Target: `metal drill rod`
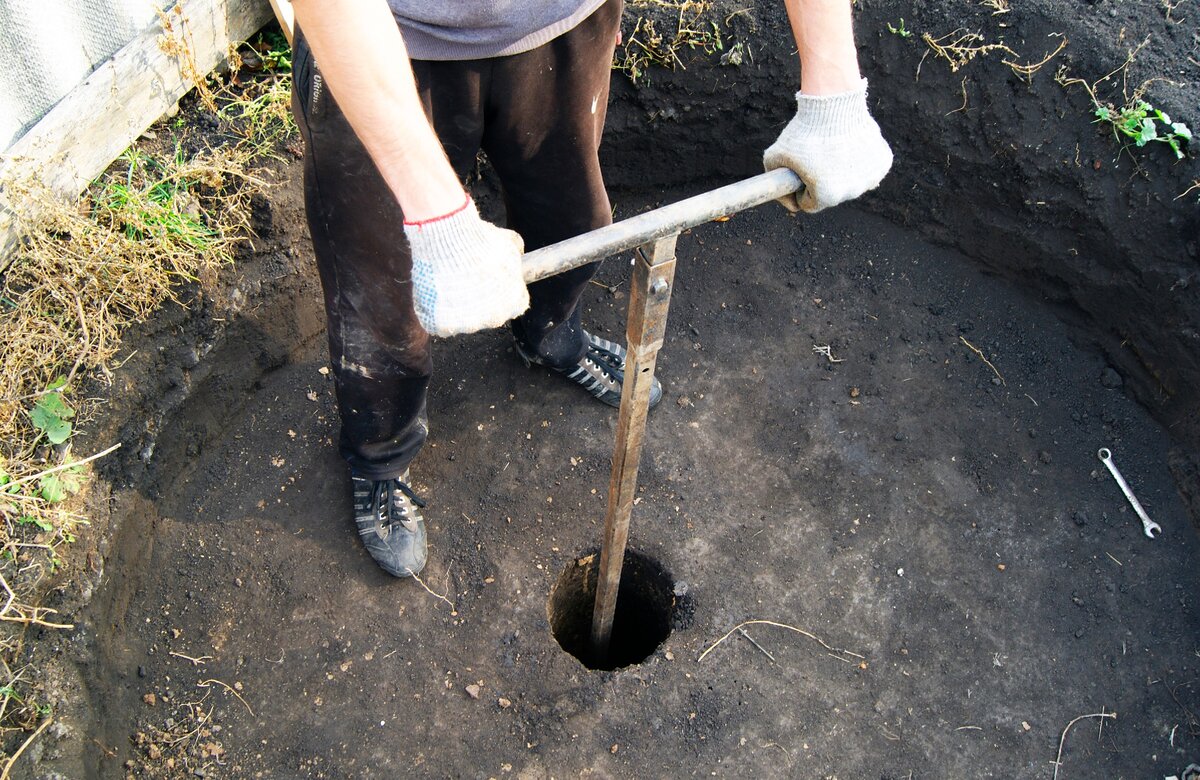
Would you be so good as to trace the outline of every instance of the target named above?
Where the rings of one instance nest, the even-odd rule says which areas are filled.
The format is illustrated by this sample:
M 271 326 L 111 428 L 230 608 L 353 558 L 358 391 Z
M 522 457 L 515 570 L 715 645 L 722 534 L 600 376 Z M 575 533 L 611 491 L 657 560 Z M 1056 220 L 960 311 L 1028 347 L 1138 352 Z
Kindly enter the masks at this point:
M 632 279 L 627 330 L 628 351 L 612 463 L 603 542 L 599 566 L 591 636 L 591 653 L 594 661 L 601 662 L 607 659 L 631 516 L 657 355 L 663 343 L 675 266 L 675 246 L 678 235 L 673 234 L 646 245 L 639 251 Z
M 632 278 L 627 330 L 627 357 L 610 480 L 603 545 L 599 565 L 591 638 L 591 656 L 598 662 L 606 660 L 608 655 L 646 425 L 657 354 L 663 343 L 675 266 L 675 245 L 680 231 L 796 192 L 803 186 L 798 176 L 788 169 L 777 169 L 622 221 L 526 254 L 523 259 L 523 277 L 528 284 L 636 247 L 640 247 Z
M 781 168 L 662 207 L 525 254 L 522 261 L 524 280 L 530 283 L 645 244 L 656 239 L 678 234 L 688 228 L 762 204 L 799 190 L 802 185 L 798 176 L 790 170 Z

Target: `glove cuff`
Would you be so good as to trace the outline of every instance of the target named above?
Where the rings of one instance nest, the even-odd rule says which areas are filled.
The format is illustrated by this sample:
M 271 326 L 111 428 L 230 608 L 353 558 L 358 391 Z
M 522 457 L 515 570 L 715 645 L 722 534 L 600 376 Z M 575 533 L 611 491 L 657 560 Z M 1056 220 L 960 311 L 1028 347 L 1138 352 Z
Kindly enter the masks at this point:
M 404 221 L 404 231 L 414 255 L 427 258 L 441 270 L 450 271 L 467 270 L 475 265 L 474 258 L 479 247 L 487 244 L 489 224 L 482 220 L 472 199 L 468 196 L 465 204 L 457 210 L 444 216 L 418 222 Z
M 867 79 L 863 78 L 858 89 L 838 94 L 814 96 L 798 92 L 796 94 L 798 108 L 793 127 L 788 129 L 803 136 L 816 137 L 833 137 L 846 135 L 851 129 L 861 125 L 871 118 L 866 103 Z

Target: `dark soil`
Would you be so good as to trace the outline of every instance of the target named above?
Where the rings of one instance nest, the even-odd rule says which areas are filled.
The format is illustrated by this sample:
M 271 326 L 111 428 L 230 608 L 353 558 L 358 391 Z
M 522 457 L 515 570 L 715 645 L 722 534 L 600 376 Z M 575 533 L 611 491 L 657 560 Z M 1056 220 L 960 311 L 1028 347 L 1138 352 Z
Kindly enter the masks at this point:
M 658 365 L 667 396 L 651 416 L 631 543 L 655 581 L 642 595 L 666 616 L 670 635 L 639 665 L 593 672 L 554 640 L 578 603 L 567 596 L 599 541 L 616 413 L 516 360 L 502 331 L 439 342 L 430 404 L 431 440 L 412 470 L 431 526 L 432 556 L 422 586 L 382 575 L 358 544 L 348 515 L 349 481 L 333 443 L 338 435 L 318 291 L 294 163 L 258 214 L 260 239 L 225 290 L 163 313 L 131 340 L 106 434 L 126 444 L 106 465 L 93 502 L 87 576 L 47 601 L 78 617 L 78 631 L 44 637 L 60 728 L 35 746 L 30 777 L 577 777 L 1050 778 L 1065 726 L 1083 714 L 1064 739 L 1060 778 L 1173 776 L 1200 759 L 1200 545 L 1190 513 L 1199 493 L 1186 399 L 1195 386 L 1196 293 L 1164 289 L 1167 277 L 1195 278 L 1194 207 L 1165 199 L 1187 185 L 1152 154 L 1109 172 L 1117 147 L 1088 123 L 1087 108 L 1042 72 L 1029 86 L 987 58 L 969 65 L 968 110 L 944 116 L 962 102 L 962 75 L 928 59 L 914 84 L 921 43 L 887 34 L 881 19 L 948 33 L 957 10 L 870 2 L 858 27 L 875 100 L 899 163 L 883 189 L 860 204 L 794 218 L 773 204 L 683 235 L 667 337 Z M 790 71 L 778 11 L 732 19 L 756 25 L 755 65 L 699 67 L 615 94 L 607 158 L 619 217 L 705 189 L 711 181 L 745 175 L 786 118 Z M 1072 66 L 1084 70 L 1115 55 L 1113 10 L 1149 20 L 1157 7 L 1070 2 L 1048 18 L 1072 23 Z M 629 266 L 615 257 L 587 293 L 587 323 L 608 336 L 623 332 Z M 1151 541 L 1095 453 L 1106 446 L 1164 534 Z M 1005 16 L 1012 45 L 1027 39 L 1040 60 L 1046 29 L 1033 2 Z M 1160 251 L 1129 252 L 1152 229 Z M 752 625 L 705 651 L 746 619 L 792 626 Z

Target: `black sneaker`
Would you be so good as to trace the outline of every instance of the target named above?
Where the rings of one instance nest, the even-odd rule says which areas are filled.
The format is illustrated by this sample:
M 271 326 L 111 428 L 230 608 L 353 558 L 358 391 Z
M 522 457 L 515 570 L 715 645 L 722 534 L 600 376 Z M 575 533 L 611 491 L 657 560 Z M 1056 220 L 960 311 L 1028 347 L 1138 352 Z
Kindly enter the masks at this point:
M 591 334 L 584 330 L 584 336 L 588 344 L 585 354 L 576 364 L 563 368 L 548 365 L 540 358 L 525 351 L 519 340 L 515 341 L 517 353 L 528 365 L 534 364 L 548 367 L 586 390 L 599 401 L 613 407 L 619 407 L 620 403 L 627 352 L 622 346 Z M 650 393 L 650 408 L 654 408 L 661 400 L 663 392 L 660 381 L 655 376 Z
M 427 560 L 427 540 L 424 520 L 418 509 L 426 505 L 408 485 L 408 471 L 396 479 L 374 480 L 352 477 L 355 522 L 363 545 L 382 569 L 397 577 L 408 577 L 421 572 Z

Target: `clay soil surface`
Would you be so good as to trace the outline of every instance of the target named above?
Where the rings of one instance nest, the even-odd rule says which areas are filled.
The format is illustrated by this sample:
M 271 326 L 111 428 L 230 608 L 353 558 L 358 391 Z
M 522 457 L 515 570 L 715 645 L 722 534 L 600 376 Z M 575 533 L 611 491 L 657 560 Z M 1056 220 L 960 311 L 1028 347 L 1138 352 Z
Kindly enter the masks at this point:
M 1048 127 L 1034 106 L 1079 101 L 1046 78 L 1029 88 L 996 62 L 971 82 L 931 63 L 914 87 L 919 45 L 883 31 L 904 12 L 895 2 L 864 7 L 859 33 L 898 166 L 875 196 L 821 215 L 792 217 L 773 204 L 684 234 L 660 372 L 666 397 L 651 416 L 630 545 L 662 578 L 632 609 L 658 608 L 670 634 L 639 664 L 594 672 L 561 648 L 551 630 L 564 621 L 564 595 L 599 544 L 616 416 L 559 379 L 520 364 L 501 330 L 436 343 L 429 440 L 412 471 L 430 529 L 432 558 L 419 584 L 381 574 L 356 540 L 326 352 L 320 297 L 294 161 L 254 215 L 259 237 L 224 289 L 165 310 L 128 340 L 102 439 L 125 445 L 101 466 L 81 580 L 48 596 L 79 628 L 41 637 L 57 701 L 56 725 L 31 749 L 28 776 L 265 778 L 526 777 L 1052 778 L 1088 778 L 1164 778 L 1200 761 L 1200 540 L 1170 468 L 1179 461 L 1180 437 L 1141 404 L 1191 365 L 1181 356 L 1196 293 L 1173 283 L 1195 272 L 1192 211 L 1177 220 L 1158 209 L 1180 189 L 1155 166 L 1110 177 L 1111 139 L 1083 118 Z M 787 118 L 785 27 L 777 10 L 737 34 L 764 37 L 753 66 L 714 66 L 615 91 L 607 163 L 619 219 L 744 176 Z M 623 334 L 629 287 L 628 256 L 610 259 L 586 294 L 585 324 L 612 339 Z M 1075 3 L 1095 40 L 1098 14 L 1159 23 L 1155 4 Z M 1163 534 L 1151 540 L 1100 460 L 1106 446 Z M 1161 223 L 1170 257 L 1101 251 Z M 908 23 L 945 32 L 962 23 L 959 11 L 917 2 Z M 1051 22 L 1023 28 L 1029 54 L 1041 57 Z M 1102 76 L 1111 58 L 1086 48 L 1075 69 Z M 1187 61 L 1190 39 L 1170 26 L 1179 62 Z M 1134 279 L 1139 305 L 1113 309 Z M 1133 325 L 1106 329 L 1099 317 L 1106 310 Z M 1193 386 L 1182 381 L 1171 396 L 1178 410 Z M 752 85 L 735 94 L 723 92 L 735 75 Z M 1122 349 L 1128 332 L 1143 352 Z

